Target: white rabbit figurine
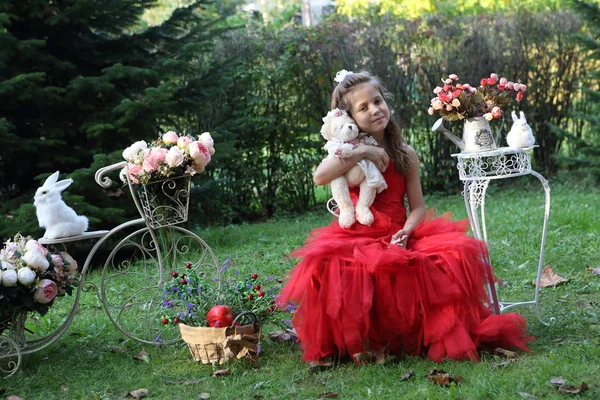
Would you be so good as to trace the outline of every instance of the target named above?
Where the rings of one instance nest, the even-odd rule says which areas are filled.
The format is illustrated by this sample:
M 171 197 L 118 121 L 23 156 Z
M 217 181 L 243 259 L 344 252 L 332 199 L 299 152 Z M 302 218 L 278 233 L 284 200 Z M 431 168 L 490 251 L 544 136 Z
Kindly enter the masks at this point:
M 535 143 L 535 139 L 531 128 L 527 122 L 523 111 L 520 112 L 520 118 L 517 118 L 517 115 L 515 111 L 512 111 L 511 116 L 512 114 L 513 124 L 511 128 L 506 137 L 506 140 L 509 147 L 515 148 L 532 147 Z
M 34 198 L 34 204 L 36 208 L 36 214 L 39 222 L 39 226 L 46 229 L 43 238 L 52 239 L 81 235 L 88 229 L 88 221 L 87 217 L 77 215 L 75 211 L 64 203 L 61 197 L 61 192 L 73 183 L 73 179 L 67 179 L 57 182 L 59 175 L 59 171 L 48 177 L 42 186 L 37 189 Z

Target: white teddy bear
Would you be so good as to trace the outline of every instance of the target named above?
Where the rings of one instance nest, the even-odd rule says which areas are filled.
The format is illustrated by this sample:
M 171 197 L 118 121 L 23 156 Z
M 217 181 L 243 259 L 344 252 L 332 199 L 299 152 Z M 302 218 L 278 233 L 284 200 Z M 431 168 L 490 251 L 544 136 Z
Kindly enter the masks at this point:
M 339 207 L 339 225 L 343 228 L 349 228 L 357 220 L 364 225 L 370 225 L 374 219 L 373 215 L 369 208 L 375 199 L 375 195 L 388 187 L 382 174 L 370 160 L 362 159 L 342 176 L 331 181 L 330 185 L 333 197 Z M 336 108 L 328 112 L 327 116 L 322 119 L 324 123 L 321 129 L 321 134 L 327 141 L 324 147 L 328 152 L 328 159 L 338 157 L 343 159 L 351 155 L 353 149 L 362 144 L 378 145 L 376 140 L 364 133 L 360 132 L 355 122 L 346 112 Z M 356 204 L 356 211 L 349 193 L 349 189 L 360 185 L 359 199 Z

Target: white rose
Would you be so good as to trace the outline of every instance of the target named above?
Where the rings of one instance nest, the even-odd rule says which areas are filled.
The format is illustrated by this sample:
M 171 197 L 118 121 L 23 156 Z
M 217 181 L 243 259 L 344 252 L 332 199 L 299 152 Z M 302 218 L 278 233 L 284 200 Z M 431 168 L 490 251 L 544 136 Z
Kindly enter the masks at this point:
M 205 146 L 208 151 L 211 156 L 215 153 L 214 146 L 214 141 L 212 137 L 209 132 L 204 132 L 199 136 L 198 141 L 200 141 Z
M 34 271 L 27 267 L 24 267 L 18 270 L 18 282 L 25 286 L 29 286 L 35 281 L 36 275 Z
M 17 271 L 13 269 L 13 270 L 4 271 L 2 274 L 1 279 L 2 285 L 6 287 L 11 287 L 16 286 L 18 278 Z
M 30 266 L 43 272 L 47 270 L 49 266 L 49 263 L 47 259 L 39 253 L 29 250 L 25 254 L 22 258 L 28 266 Z
M 45 257 L 46 256 L 48 252 L 38 241 L 31 239 L 26 244 L 26 249 L 32 251 L 36 252 L 40 254 Z
M 139 153 L 144 150 L 148 147 L 146 142 L 142 140 L 137 142 L 136 142 L 124 150 L 122 154 L 124 159 L 128 161 L 132 161 L 133 162 Z
M 184 153 L 179 147 L 175 146 L 174 146 L 169 149 L 169 150 L 166 155 L 165 159 L 169 167 L 176 167 L 180 165 L 183 161 L 184 159 Z

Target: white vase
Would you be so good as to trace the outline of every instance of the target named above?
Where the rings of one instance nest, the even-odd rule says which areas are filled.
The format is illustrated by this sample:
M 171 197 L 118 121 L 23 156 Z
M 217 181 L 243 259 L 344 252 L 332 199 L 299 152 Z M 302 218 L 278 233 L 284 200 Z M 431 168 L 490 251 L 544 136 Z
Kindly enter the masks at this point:
M 482 117 L 467 118 L 464 123 L 463 136 L 464 148 L 461 150 L 465 153 L 479 152 L 493 150 L 497 148 L 491 129 L 489 121 Z

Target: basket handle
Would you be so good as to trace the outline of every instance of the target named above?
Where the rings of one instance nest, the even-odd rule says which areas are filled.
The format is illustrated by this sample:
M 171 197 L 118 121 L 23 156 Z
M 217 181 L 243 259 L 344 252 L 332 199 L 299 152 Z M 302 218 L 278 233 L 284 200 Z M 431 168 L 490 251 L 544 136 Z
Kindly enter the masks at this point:
M 244 311 L 237 315 L 234 319 L 230 327 L 235 328 L 236 324 L 237 323 L 243 318 L 247 316 L 251 317 L 251 324 L 252 324 L 256 327 L 260 325 L 260 320 L 258 316 L 253 312 L 249 311 Z

